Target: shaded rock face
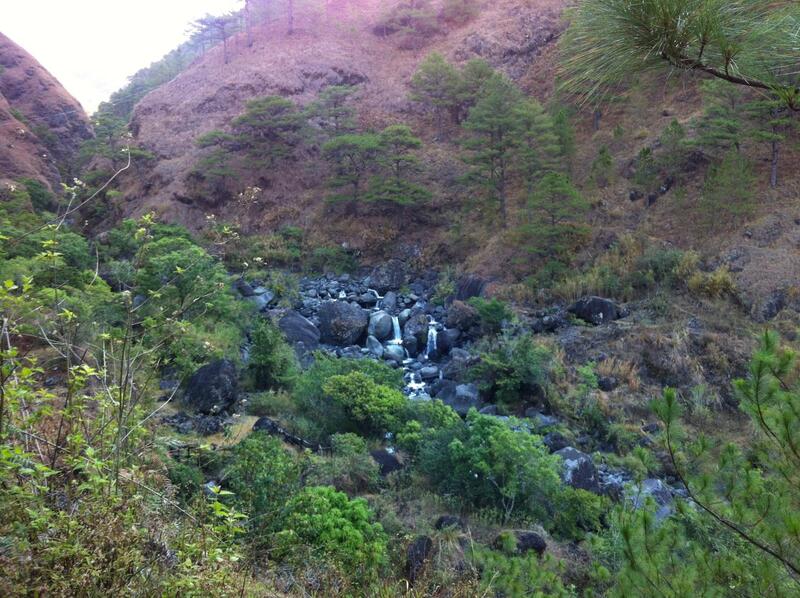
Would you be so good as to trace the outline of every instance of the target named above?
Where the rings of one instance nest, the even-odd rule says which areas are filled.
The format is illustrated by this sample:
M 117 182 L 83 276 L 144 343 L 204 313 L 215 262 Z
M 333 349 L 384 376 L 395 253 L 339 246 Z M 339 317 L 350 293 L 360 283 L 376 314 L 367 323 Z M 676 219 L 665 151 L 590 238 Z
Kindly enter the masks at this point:
M 409 546 L 407 550 L 407 562 L 406 569 L 407 579 L 413 583 L 424 569 L 425 563 L 429 556 L 433 548 L 433 544 L 432 539 L 428 536 L 419 536 Z
M 238 386 L 236 369 L 233 363 L 227 360 L 217 360 L 199 368 L 188 381 L 183 401 L 188 406 L 198 413 L 211 415 L 227 411 L 238 401 Z
M 396 290 L 404 286 L 408 280 L 408 276 L 404 262 L 394 259 L 374 269 L 370 275 L 370 286 L 381 294 L 392 290 Z
M 466 530 L 466 521 L 460 517 L 453 515 L 443 515 L 438 518 L 434 524 L 434 528 L 437 530 L 442 530 L 448 528 L 457 528 L 463 531 Z
M 481 296 L 487 283 L 483 278 L 472 275 L 468 275 L 458 280 L 454 297 L 455 300 L 460 301 L 465 301 L 471 298 Z
M 429 324 L 429 317 L 424 313 L 419 312 L 411 315 L 403 327 L 403 338 L 414 339 L 414 347 L 405 346 L 413 356 L 419 351 L 424 350 L 427 344 Z
M 403 469 L 404 466 L 398 457 L 394 452 L 389 452 L 387 449 L 383 448 L 371 452 L 370 454 L 374 461 L 375 460 L 379 467 L 379 472 L 382 477 L 388 476 L 390 474 Z
M 361 344 L 367 330 L 369 322 L 369 313 L 359 306 L 341 301 L 330 301 L 323 304 L 319 312 L 321 338 L 322 342 L 340 346 L 349 346 Z
M 59 169 L 67 173 L 80 146 L 84 141 L 93 137 L 91 125 L 81 106 L 37 60 L 0 32 L 0 140 L 0 181 L 28 177 L 45 180 L 56 189 L 61 181 Z

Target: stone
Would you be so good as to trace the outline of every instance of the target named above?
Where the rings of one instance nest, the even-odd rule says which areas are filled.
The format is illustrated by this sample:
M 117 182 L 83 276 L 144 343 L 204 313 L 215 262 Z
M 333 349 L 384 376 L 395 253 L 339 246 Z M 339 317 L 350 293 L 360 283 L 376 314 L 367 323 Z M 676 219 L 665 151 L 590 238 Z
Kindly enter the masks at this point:
M 542 440 L 543 444 L 547 447 L 550 453 L 554 453 L 569 446 L 569 441 L 564 435 L 559 432 L 550 432 L 544 436 Z
M 530 551 L 534 551 L 539 557 L 543 554 L 547 548 L 547 544 L 544 538 L 538 533 L 531 531 L 525 531 L 515 530 L 510 532 L 504 532 L 514 534 L 516 542 L 516 553 L 520 555 L 524 554 Z M 495 549 L 501 549 L 503 545 L 503 535 L 501 534 L 496 538 L 494 543 Z
M 420 351 L 424 350 L 427 344 L 429 325 L 429 318 L 425 313 L 417 312 L 409 317 L 403 327 L 403 333 L 404 343 L 406 338 L 413 338 L 416 342 L 416 350 L 412 351 L 409 347 L 406 347 L 412 355 L 416 355 Z
M 393 337 L 393 321 L 390 315 L 384 311 L 378 311 L 370 316 L 368 328 L 368 334 L 373 336 L 381 341 L 385 341 Z
M 368 280 L 369 286 L 374 289 L 380 294 L 384 294 L 389 291 L 394 289 L 398 289 L 404 286 L 408 279 L 406 267 L 402 261 L 393 258 L 386 263 L 375 268 L 371 273 Z
M 634 189 L 629 192 L 629 200 L 633 202 L 637 201 L 643 198 L 644 197 L 643 193 L 639 190 Z
M 385 477 L 404 468 L 404 465 L 395 453 L 390 451 L 385 448 L 381 448 L 370 452 L 371 457 L 375 460 L 379 467 L 379 474 L 383 477 Z
M 321 338 L 321 342 L 339 346 L 357 345 L 364 338 L 369 322 L 368 312 L 356 305 L 340 301 L 328 301 L 322 304 L 319 313 Z
M 242 278 L 238 278 L 233 284 L 233 289 L 239 293 L 243 297 L 251 297 L 255 294 L 252 286 L 248 283 Z
M 478 314 L 476 309 L 470 305 L 462 301 L 457 300 L 452 303 L 448 310 L 445 320 L 445 324 L 447 328 L 457 329 L 464 333 L 466 333 L 478 323 Z
M 655 515 L 657 521 L 661 521 L 667 517 L 672 513 L 673 494 L 668 485 L 659 479 L 650 478 L 644 480 L 638 485 L 633 487 L 630 491 L 630 499 L 634 507 L 638 509 L 644 507 L 648 498 L 652 499 L 658 508 Z
M 597 380 L 599 389 L 605 392 L 611 392 L 619 386 L 619 382 L 616 377 L 612 376 L 598 376 Z
M 389 291 L 385 294 L 381 304 L 381 308 L 388 312 L 394 312 L 397 308 L 398 302 L 398 298 L 397 294 L 393 291 Z
M 461 336 L 461 332 L 457 329 L 446 329 L 439 332 L 437 339 L 437 349 L 440 355 L 444 356 L 450 353 L 450 352 L 455 346 Z
M 471 408 L 481 409 L 481 403 L 480 394 L 477 385 L 471 383 L 456 385 L 452 392 L 449 387 L 437 395 L 443 402 L 453 408 L 463 418 Z
M 434 366 L 428 366 L 420 368 L 420 375 L 423 380 L 428 381 L 433 380 L 439 377 L 439 369 Z
M 600 494 L 600 490 L 597 470 L 590 456 L 570 446 L 568 446 L 553 453 L 561 457 L 563 461 L 563 466 L 562 477 L 565 483 L 575 488 L 581 489 Z
M 457 528 L 463 531 L 466 529 L 466 522 L 461 517 L 453 515 L 443 515 L 438 518 L 434 524 L 434 528 L 437 530 L 441 530 L 449 528 Z
M 419 576 L 424 569 L 426 560 L 427 560 L 433 548 L 433 540 L 428 536 L 419 536 L 408 546 L 407 553 L 406 574 L 409 581 L 413 583 Z
M 474 297 L 478 297 L 482 295 L 486 285 L 486 280 L 480 277 L 472 275 L 467 275 L 462 277 L 457 281 L 454 299 L 460 301 L 464 301 Z
M 367 337 L 367 341 L 366 345 L 368 350 L 371 355 L 378 359 L 382 358 L 384 354 L 384 348 L 380 341 L 375 337 L 371 335 Z
M 398 364 L 402 364 L 406 357 L 405 351 L 402 345 L 390 344 L 384 348 L 383 358 L 393 361 Z
M 368 308 L 375 306 L 377 304 L 378 300 L 374 293 L 366 292 L 357 297 L 357 302 L 362 306 Z
M 559 313 L 555 315 L 545 315 L 534 320 L 531 326 L 533 333 L 551 333 L 569 325 L 569 323 L 565 317 Z
M 183 402 L 197 413 L 211 415 L 227 411 L 238 401 L 238 380 L 235 366 L 230 360 L 216 360 L 198 369 L 189 379 L 184 395 Z
M 305 352 L 317 350 L 321 336 L 319 329 L 308 319 L 295 311 L 289 311 L 281 317 L 278 322 L 278 326 L 289 344 L 296 345 L 301 342 Z
M 619 308 L 615 302 L 609 299 L 593 296 L 589 296 L 579 300 L 569 307 L 568 311 L 580 319 L 591 324 L 598 325 L 618 319 L 621 313 Z

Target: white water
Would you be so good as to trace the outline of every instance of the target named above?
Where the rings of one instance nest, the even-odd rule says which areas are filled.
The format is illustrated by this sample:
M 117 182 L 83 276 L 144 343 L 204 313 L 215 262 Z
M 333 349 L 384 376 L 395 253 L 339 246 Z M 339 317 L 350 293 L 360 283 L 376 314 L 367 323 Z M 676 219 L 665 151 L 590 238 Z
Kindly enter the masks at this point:
M 437 340 L 438 332 L 436 328 L 436 322 L 432 319 L 429 325 L 426 348 L 424 354 L 425 359 L 429 359 L 432 354 L 436 352 L 437 348 Z
M 379 294 L 376 290 L 372 289 L 368 289 L 367 292 L 372 293 L 375 297 L 377 301 L 376 304 L 376 308 L 379 309 L 382 307 L 382 300 L 385 298 Z
M 402 335 L 399 322 L 399 318 L 396 316 L 392 316 L 393 328 L 393 339 L 388 342 L 391 344 L 402 345 Z

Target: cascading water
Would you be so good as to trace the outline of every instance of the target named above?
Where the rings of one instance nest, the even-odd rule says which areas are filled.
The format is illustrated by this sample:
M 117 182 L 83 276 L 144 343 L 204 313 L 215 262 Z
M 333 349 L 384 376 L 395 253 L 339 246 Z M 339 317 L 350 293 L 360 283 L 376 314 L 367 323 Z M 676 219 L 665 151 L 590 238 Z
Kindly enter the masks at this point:
M 375 308 L 380 309 L 382 306 L 382 302 L 384 298 L 384 297 L 379 294 L 375 289 L 368 289 L 367 292 L 373 294 L 377 300 Z
M 424 354 L 425 359 L 429 359 L 436 353 L 437 349 L 437 341 L 438 333 L 435 320 L 431 320 L 429 325 L 426 348 Z
M 398 316 L 392 316 L 393 330 L 393 337 L 391 341 L 388 341 L 392 344 L 398 345 L 402 345 L 402 335 Z

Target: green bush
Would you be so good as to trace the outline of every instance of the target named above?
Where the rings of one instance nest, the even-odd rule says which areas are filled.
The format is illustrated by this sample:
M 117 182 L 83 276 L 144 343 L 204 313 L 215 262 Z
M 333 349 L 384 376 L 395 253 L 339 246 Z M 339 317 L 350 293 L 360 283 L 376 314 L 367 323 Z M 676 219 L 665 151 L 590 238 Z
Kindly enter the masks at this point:
M 555 366 L 552 352 L 546 347 L 536 343 L 530 332 L 515 336 L 505 335 L 491 341 L 487 349 L 481 352 L 480 360 L 469 372 L 471 378 L 477 381 L 481 389 L 492 402 L 496 402 L 508 407 L 514 407 L 534 399 L 544 399 L 547 392 L 550 375 Z
M 256 389 L 261 390 L 271 389 L 275 390 L 291 388 L 298 375 L 298 366 L 294 351 L 287 343 L 282 333 L 278 327 L 266 318 L 258 318 L 251 333 L 252 344 L 250 358 L 248 366 L 253 375 L 253 382 Z
M 519 421 L 512 419 L 507 422 L 479 414 L 473 409 L 467 414 L 466 426 L 443 429 L 426 441 L 420 452 L 420 468 L 440 491 L 458 498 L 477 508 L 487 508 L 499 511 L 506 520 L 514 516 L 534 517 L 544 522 L 551 522 L 561 493 L 560 459 L 550 454 L 539 437 L 528 432 Z
M 225 484 L 234 494 L 234 499 L 242 511 L 250 515 L 251 533 L 257 543 L 270 543 L 271 537 L 260 537 L 280 523 L 285 503 L 299 490 L 301 468 L 296 458 L 285 449 L 281 441 L 262 432 L 254 432 L 234 448 L 230 461 L 225 470 Z
M 308 256 L 306 260 L 306 268 L 312 272 L 321 273 L 331 272 L 338 273 L 349 272 L 353 270 L 357 267 L 357 263 L 354 257 L 346 250 L 339 246 L 323 246 L 314 248 Z
M 394 429 L 398 421 L 398 417 L 407 400 L 400 390 L 378 384 L 365 374 L 361 372 L 356 371 L 348 374 L 333 376 L 326 381 L 323 387 L 323 391 L 334 403 L 343 409 L 348 419 L 355 425 L 357 430 L 363 433 L 378 435 L 387 431 Z
M 298 564 L 305 563 L 310 555 L 335 564 L 342 575 L 347 576 L 353 585 L 367 587 L 377 581 L 380 573 L 387 563 L 387 538 L 380 524 L 374 522 L 374 515 L 363 499 L 352 499 L 330 487 L 314 486 L 306 488 L 288 502 L 282 526 L 276 536 L 277 550 L 275 554 L 278 558 Z
M 348 433 L 344 434 L 334 434 L 331 438 L 332 453 L 330 457 L 322 457 L 316 456 L 311 459 L 311 465 L 305 479 L 309 485 L 322 486 L 331 486 L 350 495 L 357 493 L 373 491 L 377 488 L 379 479 L 379 469 L 378 465 L 368 452 L 365 440 L 356 434 Z
M 179 461 L 170 460 L 167 467 L 168 475 L 171 482 L 176 488 L 176 495 L 183 503 L 188 503 L 200 493 L 204 480 L 203 472 L 197 467 L 193 465 Z
M 517 597 L 523 596 L 557 598 L 569 598 L 576 595 L 566 587 L 559 576 L 560 572 L 556 562 L 549 556 L 541 561 L 534 551 L 521 556 L 510 556 L 501 552 L 478 546 L 472 549 L 469 555 L 471 563 L 481 574 L 481 585 L 482 595 Z
M 290 394 L 282 390 L 277 391 L 269 390 L 269 391 L 252 394 L 248 396 L 247 401 L 246 410 L 248 414 L 259 417 L 266 416 L 286 416 L 292 413 L 295 409 L 295 405 Z
M 506 303 L 498 299 L 494 298 L 488 300 L 480 297 L 473 297 L 467 302 L 477 310 L 483 332 L 486 334 L 498 334 L 502 329 L 503 323 L 512 319 L 513 313 L 508 307 Z

